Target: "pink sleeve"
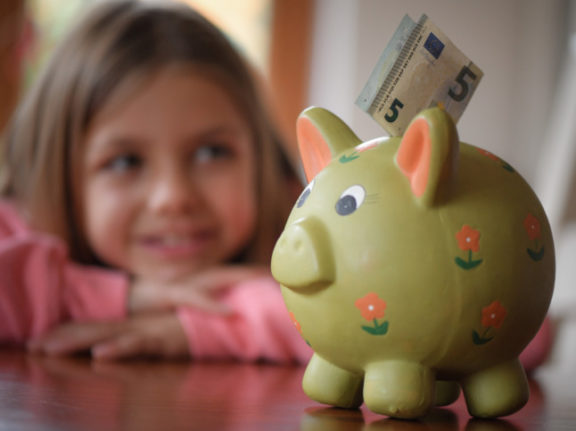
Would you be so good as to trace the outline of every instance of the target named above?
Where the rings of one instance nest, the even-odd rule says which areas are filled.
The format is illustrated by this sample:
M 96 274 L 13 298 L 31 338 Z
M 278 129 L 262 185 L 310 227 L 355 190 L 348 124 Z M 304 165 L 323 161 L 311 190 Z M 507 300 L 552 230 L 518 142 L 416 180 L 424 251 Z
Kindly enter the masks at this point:
M 21 343 L 32 337 L 40 335 L 60 323 L 70 320 L 106 320 L 119 318 L 125 314 L 125 303 L 128 284 L 126 278 L 122 275 L 100 269 L 84 267 L 70 263 L 64 245 L 59 241 L 48 236 L 29 233 L 2 238 L 0 242 L 0 343 Z
M 231 288 L 224 300 L 233 311 L 231 315 L 221 316 L 189 308 L 181 308 L 178 315 L 188 336 L 192 356 L 197 359 L 234 359 L 244 361 L 264 360 L 274 362 L 305 362 L 310 358 L 312 351 L 301 337 L 292 323 L 282 298 L 279 286 L 272 278 L 264 278 L 238 284 Z
M 538 332 L 525 349 L 520 356 L 520 360 L 526 371 L 529 373 L 533 372 L 536 368 L 543 364 L 548 358 L 552 349 L 553 341 L 553 333 L 551 325 L 550 317 L 547 316 L 543 322 Z
M 64 296 L 65 300 L 65 306 L 72 320 L 77 321 L 98 321 L 121 320 L 127 316 L 127 302 L 129 286 L 128 276 L 118 271 L 107 270 L 100 268 L 68 264 L 65 269 L 65 281 L 66 291 Z

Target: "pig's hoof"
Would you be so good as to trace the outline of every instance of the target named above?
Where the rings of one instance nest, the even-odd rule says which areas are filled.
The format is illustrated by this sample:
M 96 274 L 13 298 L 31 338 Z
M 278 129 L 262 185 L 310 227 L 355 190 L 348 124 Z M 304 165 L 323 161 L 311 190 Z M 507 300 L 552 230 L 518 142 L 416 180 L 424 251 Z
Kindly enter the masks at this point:
M 362 377 L 338 367 L 314 354 L 309 363 L 303 378 L 303 388 L 305 393 L 312 399 L 321 403 L 343 408 L 358 408 L 362 403 Z
M 371 364 L 366 373 L 364 384 L 364 399 L 368 408 L 374 412 L 397 418 L 413 419 L 424 416 L 433 404 L 434 396 L 434 373 L 428 368 L 417 363 L 398 361 L 388 361 L 377 364 Z
M 435 393 L 434 406 L 446 406 L 451 404 L 457 400 L 460 394 L 460 387 L 457 382 L 447 381 L 437 381 L 435 387 Z
M 475 373 L 467 377 L 462 383 L 464 393 L 469 413 L 473 416 L 481 418 L 492 418 L 512 414 L 524 406 L 529 396 L 529 389 L 524 370 L 518 360 L 516 359 Z

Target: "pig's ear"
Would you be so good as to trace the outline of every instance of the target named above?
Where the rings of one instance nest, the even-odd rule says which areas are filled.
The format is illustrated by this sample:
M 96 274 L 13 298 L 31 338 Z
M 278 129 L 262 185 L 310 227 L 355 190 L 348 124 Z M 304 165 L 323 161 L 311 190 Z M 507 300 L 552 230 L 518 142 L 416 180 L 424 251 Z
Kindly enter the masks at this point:
M 449 114 L 439 108 L 432 108 L 423 111 L 414 118 L 408 127 L 403 137 L 399 148 L 396 154 L 396 163 L 400 170 L 409 180 L 412 192 L 417 201 L 423 206 L 431 206 L 446 196 L 453 181 L 457 167 L 459 141 L 457 132 L 453 121 Z
M 337 155 L 346 149 L 354 147 L 362 142 L 341 119 L 326 109 L 315 107 L 310 107 L 303 111 L 300 115 L 297 121 L 297 136 L 300 155 L 308 182 L 333 159 Z

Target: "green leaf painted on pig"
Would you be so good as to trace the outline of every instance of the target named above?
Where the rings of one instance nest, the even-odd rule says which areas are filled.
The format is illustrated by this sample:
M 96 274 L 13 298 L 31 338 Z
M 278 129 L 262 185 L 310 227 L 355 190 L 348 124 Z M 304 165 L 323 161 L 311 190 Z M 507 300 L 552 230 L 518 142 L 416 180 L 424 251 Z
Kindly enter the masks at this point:
M 359 156 L 357 152 L 355 151 L 349 155 L 342 155 L 339 160 L 340 163 L 347 163 L 359 158 Z
M 544 247 L 541 247 L 541 249 L 537 251 L 533 250 L 529 248 L 526 250 L 531 259 L 535 261 L 539 261 L 543 258 L 544 254 Z
M 387 333 L 388 329 L 388 321 L 385 321 L 381 324 L 377 324 L 379 323 L 375 322 L 375 326 L 368 326 L 362 325 L 362 329 L 372 335 L 384 335 Z

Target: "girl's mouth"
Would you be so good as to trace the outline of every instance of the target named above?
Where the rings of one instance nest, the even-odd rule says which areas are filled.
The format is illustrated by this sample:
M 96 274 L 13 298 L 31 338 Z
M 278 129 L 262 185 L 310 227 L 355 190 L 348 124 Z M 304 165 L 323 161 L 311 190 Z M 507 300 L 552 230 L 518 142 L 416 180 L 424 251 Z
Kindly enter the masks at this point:
M 203 253 L 214 239 L 215 235 L 209 231 L 203 231 L 190 234 L 169 233 L 163 234 L 146 236 L 141 239 L 140 244 L 147 252 L 163 259 L 178 259 L 193 258 Z

